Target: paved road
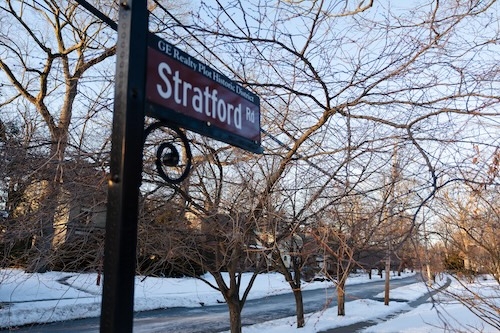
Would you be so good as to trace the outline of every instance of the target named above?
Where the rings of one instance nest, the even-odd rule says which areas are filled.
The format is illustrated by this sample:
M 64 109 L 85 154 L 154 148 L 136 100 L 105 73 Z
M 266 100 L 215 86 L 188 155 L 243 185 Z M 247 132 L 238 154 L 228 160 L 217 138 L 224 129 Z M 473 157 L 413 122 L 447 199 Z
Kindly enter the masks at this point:
M 134 333 L 153 333 L 157 332 L 180 333 L 214 333 L 229 329 L 229 318 L 226 304 L 195 308 L 173 308 L 137 313 L 134 318 Z M 244 326 L 256 323 L 295 315 L 295 303 L 293 295 L 291 294 L 280 295 L 254 300 L 248 300 L 245 304 L 242 314 L 242 322 Z M 49 324 L 37 325 L 15 329 L 11 332 L 51 333 L 62 332 L 80 333 L 99 332 L 99 318 L 90 318 Z M 335 288 L 303 291 L 304 307 L 306 313 L 320 310 L 326 307 L 337 306 Z M 384 290 L 384 280 L 375 277 L 373 282 L 363 284 L 347 286 L 346 291 L 347 301 L 358 299 L 372 298 Z M 419 281 L 419 275 L 391 281 L 391 289 Z
M 451 279 L 448 278 L 445 284 L 439 288 L 427 293 L 420 297 L 415 300 L 408 302 L 409 308 L 401 310 L 396 313 L 392 313 L 388 315 L 384 318 L 379 318 L 371 320 L 359 322 L 350 325 L 326 330 L 320 333 L 341 333 L 350 332 L 348 333 L 362 332 L 366 328 L 377 324 L 383 321 L 390 319 L 396 315 L 408 312 L 422 304 L 427 303 L 429 298 L 443 290 L 447 288 L 451 283 Z

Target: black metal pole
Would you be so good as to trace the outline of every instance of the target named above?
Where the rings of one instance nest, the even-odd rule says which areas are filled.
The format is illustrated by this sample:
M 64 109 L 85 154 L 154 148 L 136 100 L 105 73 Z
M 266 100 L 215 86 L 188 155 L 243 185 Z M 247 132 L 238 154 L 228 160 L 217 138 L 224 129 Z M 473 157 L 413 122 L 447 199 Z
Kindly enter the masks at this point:
M 110 175 L 108 190 L 104 268 L 104 281 L 100 325 L 100 333 L 121 333 L 132 332 L 133 324 L 134 289 L 139 189 L 141 181 L 145 107 L 145 89 L 147 53 L 148 19 L 147 0 L 121 0 L 119 16 L 114 105 Z

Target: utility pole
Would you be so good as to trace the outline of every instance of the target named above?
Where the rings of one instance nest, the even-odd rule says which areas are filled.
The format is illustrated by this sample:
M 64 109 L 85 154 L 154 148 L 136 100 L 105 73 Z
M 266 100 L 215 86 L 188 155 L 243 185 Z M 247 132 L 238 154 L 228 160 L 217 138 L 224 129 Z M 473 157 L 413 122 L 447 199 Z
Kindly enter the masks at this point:
M 387 251 L 385 262 L 385 284 L 384 301 L 384 305 L 389 305 L 390 297 L 390 277 L 391 263 L 392 245 L 391 234 L 388 227 L 394 223 L 394 205 L 395 195 L 394 191 L 396 182 L 398 178 L 397 153 L 397 143 L 395 143 L 393 150 L 392 162 L 390 182 L 390 192 L 388 196 L 388 215 L 386 221 L 386 229 Z
M 385 284 L 384 301 L 384 305 L 389 305 L 390 297 L 390 272 L 391 258 L 390 260 L 391 253 L 390 246 L 387 251 L 387 254 L 385 262 Z
M 425 251 L 425 262 L 427 277 L 427 284 L 428 286 L 432 286 L 433 282 L 431 270 L 430 265 L 429 251 L 428 238 L 426 227 L 426 219 L 424 215 L 423 218 L 423 224 L 422 222 L 423 228 L 424 237 Z

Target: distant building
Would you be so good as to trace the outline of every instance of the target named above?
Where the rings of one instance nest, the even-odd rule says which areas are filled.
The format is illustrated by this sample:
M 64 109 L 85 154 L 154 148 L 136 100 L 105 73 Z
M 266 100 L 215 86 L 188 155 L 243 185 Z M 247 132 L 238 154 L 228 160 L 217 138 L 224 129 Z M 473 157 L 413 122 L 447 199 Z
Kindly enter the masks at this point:
M 27 220 L 23 223 L 32 223 L 31 219 L 38 219 L 51 212 L 45 212 L 48 202 L 54 210 L 54 234 L 53 245 L 56 247 L 79 236 L 105 227 L 107 190 L 106 175 L 104 171 L 96 170 L 91 164 L 81 161 L 68 161 L 64 163 L 63 181 L 60 186 L 57 197 L 48 198 L 49 181 L 45 179 L 32 179 L 30 184 L 23 186 L 23 192 L 17 194 L 21 198 L 16 204 L 11 216 L 22 222 L 24 216 Z

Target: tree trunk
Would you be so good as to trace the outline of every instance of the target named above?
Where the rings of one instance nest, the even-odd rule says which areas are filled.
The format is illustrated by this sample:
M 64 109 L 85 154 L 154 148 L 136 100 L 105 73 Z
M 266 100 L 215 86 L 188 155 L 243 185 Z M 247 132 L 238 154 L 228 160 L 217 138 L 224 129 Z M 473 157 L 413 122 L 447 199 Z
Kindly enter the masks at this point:
M 29 273 L 45 273 L 49 268 L 49 264 L 52 251 L 52 240 L 54 236 L 54 210 L 49 198 L 53 197 L 54 191 L 52 184 L 48 184 L 47 195 L 41 203 L 44 211 L 40 217 L 40 223 L 39 221 L 40 228 L 37 233 L 33 238 L 31 245 L 31 252 L 32 258 L 26 270 Z
M 293 265 L 294 273 L 292 288 L 294 294 L 296 306 L 297 328 L 304 327 L 305 323 L 304 314 L 303 300 L 301 286 L 301 273 L 302 261 L 299 256 L 294 256 L 292 261 Z
M 278 251 L 273 253 L 274 258 L 278 264 L 278 267 L 280 271 L 284 276 L 286 280 L 289 284 L 293 292 L 295 299 L 296 308 L 297 328 L 301 328 L 305 326 L 304 311 L 303 300 L 301 288 L 301 266 L 299 257 L 295 257 L 292 259 L 294 274 L 293 276 L 285 265 L 281 256 L 281 253 Z
M 296 306 L 297 327 L 297 328 L 301 328 L 305 326 L 304 312 L 303 301 L 302 293 L 300 288 L 293 290 Z
M 338 312 L 338 316 L 345 316 L 345 279 L 341 278 L 337 286 L 337 294 Z
M 241 301 L 239 292 L 240 288 L 239 280 L 237 276 L 234 272 L 234 264 L 238 263 L 234 261 L 228 265 L 228 271 L 230 279 L 228 286 L 224 280 L 220 271 L 211 272 L 212 276 L 214 277 L 221 292 L 225 300 L 228 307 L 230 319 L 230 333 L 242 333 L 241 313 L 246 295 L 245 295 Z
M 52 243 L 54 236 L 54 221 L 56 213 L 56 209 L 58 194 L 57 184 L 49 180 L 45 185 L 44 182 L 40 182 L 42 187 L 46 187 L 43 191 L 43 195 L 39 203 L 40 207 L 38 209 L 42 214 L 39 223 L 40 227 L 32 242 L 31 251 L 33 257 L 29 263 L 26 271 L 30 273 L 45 273 L 49 268 L 50 259 L 52 252 Z
M 27 272 L 39 273 L 43 273 L 50 269 L 50 262 L 53 250 L 55 231 L 55 224 L 63 225 L 68 221 L 59 221 L 58 210 L 64 198 L 63 193 L 62 163 L 64 159 L 64 151 L 67 144 L 59 140 L 60 144 L 53 144 L 51 148 L 51 158 L 57 157 L 57 164 L 48 164 L 44 173 L 39 181 L 41 187 L 40 198 L 33 198 L 38 201 L 36 209 L 42 213 L 40 217 L 40 228 L 33 239 L 32 248 L 35 257 L 32 259 L 27 268 Z
M 242 333 L 241 312 L 242 308 L 241 310 L 240 302 L 238 299 L 226 298 L 227 304 L 229 309 L 230 321 L 230 332 L 233 333 Z

